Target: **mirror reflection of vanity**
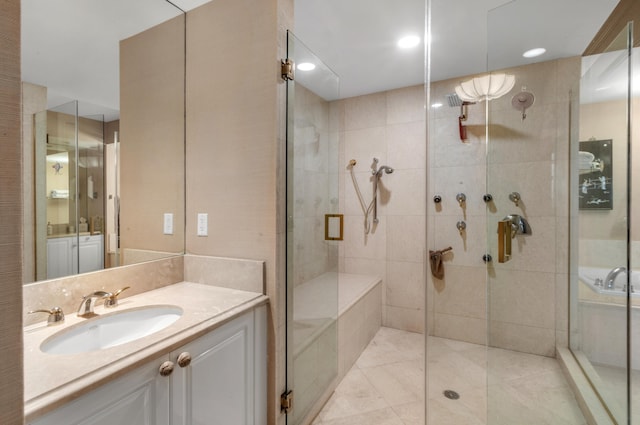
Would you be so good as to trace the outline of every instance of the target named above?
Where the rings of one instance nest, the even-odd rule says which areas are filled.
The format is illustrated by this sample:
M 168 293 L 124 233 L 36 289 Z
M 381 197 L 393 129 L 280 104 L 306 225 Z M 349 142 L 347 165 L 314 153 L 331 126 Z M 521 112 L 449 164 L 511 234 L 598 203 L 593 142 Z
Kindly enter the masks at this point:
M 166 0 L 144 0 L 136 1 L 60 0 L 52 2 L 22 0 L 22 41 L 24 196 L 24 283 L 60 277 L 182 254 L 184 250 L 184 49 L 185 17 L 182 11 Z

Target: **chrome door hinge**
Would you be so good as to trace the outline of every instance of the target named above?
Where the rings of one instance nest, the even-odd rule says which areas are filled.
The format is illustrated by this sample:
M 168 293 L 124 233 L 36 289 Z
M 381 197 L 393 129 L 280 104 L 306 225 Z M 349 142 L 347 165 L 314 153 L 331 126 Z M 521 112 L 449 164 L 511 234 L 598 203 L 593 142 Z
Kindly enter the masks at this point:
M 283 80 L 288 81 L 293 81 L 294 79 L 294 64 L 292 60 L 288 58 L 286 59 L 281 60 L 281 76 Z
M 293 392 L 294 391 L 290 390 L 285 392 L 281 395 L 281 412 L 287 414 L 291 413 L 293 408 Z

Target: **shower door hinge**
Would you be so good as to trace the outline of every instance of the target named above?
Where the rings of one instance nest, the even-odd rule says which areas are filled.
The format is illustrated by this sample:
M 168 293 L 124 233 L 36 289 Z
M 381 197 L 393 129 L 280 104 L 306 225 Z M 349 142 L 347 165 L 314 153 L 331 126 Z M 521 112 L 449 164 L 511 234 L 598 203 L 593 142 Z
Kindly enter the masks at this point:
M 293 392 L 294 391 L 290 390 L 285 392 L 281 395 L 281 412 L 287 414 L 291 413 L 293 408 Z
M 286 59 L 281 60 L 281 76 L 283 80 L 288 81 L 293 81 L 294 79 L 294 64 L 292 60 L 288 58 Z

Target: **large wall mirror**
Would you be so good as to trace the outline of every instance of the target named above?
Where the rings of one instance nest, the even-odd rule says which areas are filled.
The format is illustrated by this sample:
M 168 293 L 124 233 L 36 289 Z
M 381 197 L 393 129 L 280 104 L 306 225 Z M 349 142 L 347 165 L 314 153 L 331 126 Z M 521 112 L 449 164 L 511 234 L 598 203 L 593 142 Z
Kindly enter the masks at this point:
M 185 198 L 184 193 L 185 13 L 167 0 L 56 0 L 52 1 L 22 0 L 22 45 L 24 189 L 24 282 L 28 283 L 165 257 L 184 253 Z

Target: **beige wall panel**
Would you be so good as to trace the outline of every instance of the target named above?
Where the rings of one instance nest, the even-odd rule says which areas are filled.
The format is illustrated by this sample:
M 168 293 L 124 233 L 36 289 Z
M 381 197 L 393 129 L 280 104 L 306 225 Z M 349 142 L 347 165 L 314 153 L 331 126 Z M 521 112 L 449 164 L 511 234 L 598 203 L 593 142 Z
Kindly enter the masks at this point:
M 280 145 L 284 143 L 279 132 L 284 110 L 284 84 L 279 77 L 279 58 L 284 55 L 279 41 L 284 33 L 283 22 L 292 17 L 292 9 L 284 6 L 282 1 L 227 0 L 207 3 L 187 14 L 187 180 L 186 251 L 191 254 L 244 258 L 265 261 L 266 292 L 271 298 L 269 319 L 269 424 L 281 423 L 285 417 L 279 413 L 279 395 L 284 389 L 284 328 L 279 325 L 284 315 L 284 278 L 278 270 L 284 270 L 284 231 L 278 232 L 278 205 L 284 205 L 284 187 L 278 188 L 278 178 L 284 167 Z M 198 237 L 196 233 L 197 213 L 208 213 L 208 237 Z
M 0 169 L 0 247 L 0 282 L 0 342 L 3 358 L 12 360 L 0 363 L 0 422 L 4 425 L 15 425 L 23 423 L 22 332 L 21 316 L 22 304 L 22 193 L 21 98 L 20 63 L 20 2 L 16 0 L 1 0 L 0 6 L 0 155 L 4 164 Z
M 187 108 L 187 249 L 188 253 L 267 260 L 268 278 L 272 279 L 275 254 L 276 216 L 276 93 L 277 69 L 276 52 L 275 2 L 242 1 L 211 2 L 188 14 Z M 196 218 L 198 213 L 209 213 L 208 237 L 196 237 Z
M 184 16 L 179 16 L 171 20 L 121 42 L 121 73 L 120 78 L 121 108 L 120 131 L 121 153 L 121 249 L 131 248 L 180 253 L 184 251 L 184 207 Z M 163 235 L 163 213 L 174 213 L 174 231 L 172 235 Z

